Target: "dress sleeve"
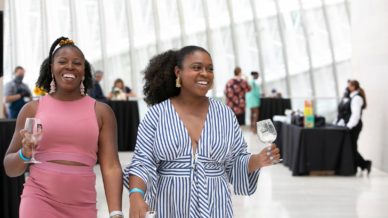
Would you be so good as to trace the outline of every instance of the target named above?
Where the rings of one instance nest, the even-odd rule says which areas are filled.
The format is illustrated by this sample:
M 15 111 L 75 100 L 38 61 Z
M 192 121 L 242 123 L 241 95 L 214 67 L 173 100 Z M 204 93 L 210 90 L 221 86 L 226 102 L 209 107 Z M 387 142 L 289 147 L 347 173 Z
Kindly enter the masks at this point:
M 229 157 L 226 162 L 226 170 L 229 180 L 229 182 L 233 185 L 234 193 L 238 195 L 252 195 L 256 190 L 260 171 L 258 170 L 251 173 L 248 172 L 248 165 L 251 154 L 247 152 L 247 145 L 243 137 L 241 129 L 235 117 L 233 117 L 233 121 L 234 141 Z
M 157 111 L 151 108 L 146 115 L 139 125 L 137 138 L 134 155 L 131 164 L 124 169 L 124 185 L 128 190 L 129 184 L 129 176 L 132 175 L 136 176 L 142 179 L 147 186 L 145 198 L 147 202 L 152 198 L 154 191 L 157 175 L 156 171 L 157 167 L 157 162 L 153 152 L 153 147 L 157 124 L 158 120 L 157 118 L 158 116 Z

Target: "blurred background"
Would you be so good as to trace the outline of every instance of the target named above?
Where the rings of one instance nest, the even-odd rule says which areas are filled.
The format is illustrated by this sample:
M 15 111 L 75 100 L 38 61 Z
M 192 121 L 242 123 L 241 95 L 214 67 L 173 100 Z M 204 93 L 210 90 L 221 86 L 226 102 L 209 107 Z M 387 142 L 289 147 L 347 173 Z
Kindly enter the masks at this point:
M 314 100 L 318 113 L 332 119 L 336 112 L 336 106 L 351 75 L 351 57 L 352 53 L 351 32 L 351 2 L 347 0 L 205 0 L 47 0 L 8 0 L 6 4 L 4 15 L 4 83 L 12 79 L 12 71 L 16 65 L 21 65 L 26 69 L 25 82 L 33 86 L 42 61 L 47 55 L 52 42 L 60 36 L 66 36 L 74 40 L 95 68 L 105 71 L 104 79 L 101 83 L 105 93 L 109 91 L 115 79 L 119 77 L 137 93 L 142 93 L 143 76 L 142 71 L 150 58 L 156 54 L 169 49 L 177 49 L 186 45 L 198 45 L 204 47 L 211 53 L 215 68 L 215 84 L 211 96 L 216 97 L 223 97 L 224 88 L 228 79 L 233 76 L 234 66 L 240 66 L 246 76 L 253 70 L 261 72 L 263 92 L 269 94 L 274 87 L 286 97 L 291 98 L 293 108 L 303 109 L 303 101 L 308 98 Z

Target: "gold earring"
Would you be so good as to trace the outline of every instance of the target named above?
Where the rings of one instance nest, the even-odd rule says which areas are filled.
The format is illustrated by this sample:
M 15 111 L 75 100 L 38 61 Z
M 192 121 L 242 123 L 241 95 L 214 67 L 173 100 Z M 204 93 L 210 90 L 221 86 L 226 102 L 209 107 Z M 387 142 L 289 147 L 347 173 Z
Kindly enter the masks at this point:
M 176 80 L 176 87 L 179 88 L 181 87 L 181 84 L 180 77 L 177 77 Z
M 83 78 L 80 85 L 80 92 L 83 97 L 85 94 L 85 87 L 83 83 L 85 78 L 83 76 Z

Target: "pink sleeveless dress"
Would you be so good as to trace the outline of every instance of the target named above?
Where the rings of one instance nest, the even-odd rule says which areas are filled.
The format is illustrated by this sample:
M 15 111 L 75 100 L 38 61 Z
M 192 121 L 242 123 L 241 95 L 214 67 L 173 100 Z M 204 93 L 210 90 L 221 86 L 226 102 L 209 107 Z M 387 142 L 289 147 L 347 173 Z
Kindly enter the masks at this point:
M 43 163 L 30 165 L 30 176 L 25 183 L 20 205 L 19 214 L 20 218 L 39 218 L 43 217 L 47 218 L 72 217 L 97 218 L 95 182 L 96 178 L 92 168 L 96 164 L 97 158 L 99 127 L 97 121 L 95 110 L 95 100 L 87 96 L 75 101 L 61 101 L 47 95 L 39 99 L 39 104 L 36 116 L 41 120 L 43 128 L 43 135 L 41 141 L 37 144 L 35 158 Z M 72 166 L 48 162 L 51 160 L 65 160 L 83 163 L 86 166 Z

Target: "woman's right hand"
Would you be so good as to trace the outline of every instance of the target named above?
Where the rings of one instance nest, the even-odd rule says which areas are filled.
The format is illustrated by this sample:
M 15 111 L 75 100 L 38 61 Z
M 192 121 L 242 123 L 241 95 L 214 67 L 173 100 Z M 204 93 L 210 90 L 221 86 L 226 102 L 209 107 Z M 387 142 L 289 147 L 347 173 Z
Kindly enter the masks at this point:
M 29 133 L 25 130 L 23 129 L 19 132 L 22 137 L 22 150 L 23 156 L 28 157 L 26 158 L 31 158 L 32 154 L 32 150 L 36 145 L 36 141 L 33 139 L 32 134 Z
M 132 193 L 129 198 L 130 203 L 129 216 L 131 218 L 145 218 L 146 213 L 148 210 L 148 206 L 143 197 L 140 193 L 135 193 L 137 192 L 133 193 Z

